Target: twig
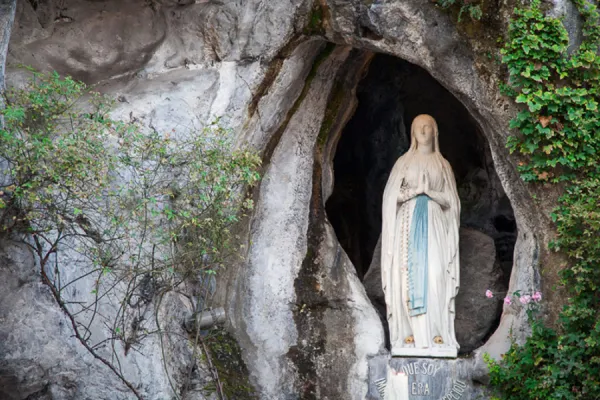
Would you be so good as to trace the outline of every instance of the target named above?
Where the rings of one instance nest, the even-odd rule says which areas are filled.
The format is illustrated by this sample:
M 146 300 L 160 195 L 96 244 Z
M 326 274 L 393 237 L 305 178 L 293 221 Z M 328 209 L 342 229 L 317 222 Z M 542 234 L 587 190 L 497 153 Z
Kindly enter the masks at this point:
M 219 377 L 218 371 L 212 362 L 211 355 L 208 350 L 203 340 L 198 335 L 198 339 L 204 351 L 207 356 L 206 358 L 209 365 L 209 370 L 210 370 L 214 380 L 216 381 L 217 392 L 221 400 L 226 400 L 225 396 L 224 396 L 222 384 Z
M 158 335 L 160 343 L 162 356 L 163 366 L 165 372 L 167 376 L 169 384 L 177 400 L 181 399 L 177 392 L 176 388 L 172 381 L 167 367 L 167 363 L 164 346 L 163 338 L 163 334 L 161 331 L 158 314 L 160 306 L 162 302 L 163 297 L 165 293 L 163 291 L 159 296 L 158 300 L 155 307 L 155 311 L 154 315 L 155 319 L 155 323 L 159 332 Z
M 135 395 L 138 400 L 145 400 L 133 386 L 111 363 L 98 354 L 96 352 L 84 339 L 80 334 L 77 327 L 77 324 L 74 318 L 70 313 L 63 301 L 61 300 L 60 295 L 55 287 L 53 286 L 46 273 L 43 264 L 41 271 L 42 278 L 42 282 L 49 287 L 56 301 L 70 321 L 74 331 L 75 336 L 92 356 L 107 366 Z

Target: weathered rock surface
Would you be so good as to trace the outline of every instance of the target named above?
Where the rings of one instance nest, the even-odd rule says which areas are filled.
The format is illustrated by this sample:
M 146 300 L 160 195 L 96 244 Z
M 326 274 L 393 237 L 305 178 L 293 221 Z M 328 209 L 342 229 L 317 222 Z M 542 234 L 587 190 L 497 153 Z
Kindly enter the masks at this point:
M 461 285 L 459 293 L 456 299 L 456 306 L 457 310 L 455 324 L 457 339 L 461 346 L 461 353 L 470 352 L 480 347 L 496 327 L 502 310 L 502 296 L 506 291 L 507 287 L 503 283 L 503 274 L 496 260 L 496 252 L 493 239 L 488 236 L 473 229 L 461 229 L 460 237 Z M 487 289 L 491 290 L 497 297 L 490 299 L 483 297 Z
M 114 116 L 137 118 L 159 130 L 199 128 L 216 116 L 239 137 L 239 142 L 252 144 L 264 157 L 264 179 L 255 194 L 256 209 L 248 225 L 249 250 L 245 260 L 222 277 L 216 300 L 228 310 L 229 329 L 238 340 L 260 399 L 361 399 L 368 393 L 368 359 L 383 350 L 383 328 L 351 263 L 337 241 L 324 213 L 324 203 L 333 190 L 332 162 L 341 130 L 355 108 L 354 92 L 369 51 L 388 53 L 423 67 L 464 105 L 487 140 L 495 171 L 513 209 L 518 230 L 509 290 L 531 291 L 540 287 L 538 270 L 548 230 L 543 208 L 534 205 L 504 146 L 514 105 L 497 93 L 497 72 L 476 53 L 486 49 L 487 37 L 464 39 L 448 15 L 423 0 L 364 1 L 329 0 L 316 3 L 301 0 L 228 2 L 210 1 L 97 1 L 20 1 L 9 47 L 8 83 L 18 84 L 24 75 L 15 67 L 20 63 L 81 78 L 119 99 Z M 0 382 L 2 395 L 22 399 L 130 399 L 133 395 L 74 339 L 67 320 L 39 280 L 32 260 L 21 247 L 6 241 L 1 247 L 6 261 L 0 267 Z M 158 342 L 149 340 L 139 353 L 128 354 L 123 370 L 147 400 L 173 398 Z M 485 351 L 497 357 L 510 346 L 509 334 L 521 342 L 529 330 L 523 308 L 505 307 L 497 331 L 463 363 L 472 380 L 485 380 L 481 354 Z M 193 363 L 185 339 L 169 346 L 166 370 L 173 372 L 173 384 L 178 391 L 184 382 L 181 373 Z M 180 330 L 178 314 L 190 306 L 174 297 L 163 312 L 173 317 L 164 327 Z M 486 287 L 464 289 L 465 304 L 485 291 Z M 509 11 L 504 5 L 495 11 L 498 29 Z M 90 284 L 82 281 L 75 289 L 85 292 Z M 488 239 L 480 239 L 486 252 L 491 253 Z M 324 39 L 338 44 L 324 50 Z M 470 329 L 483 330 L 474 320 Z M 473 277 L 483 285 L 485 276 Z
M 0 2 L 0 92 L 5 86 L 5 72 L 7 52 L 13 26 L 16 9 L 16 0 L 5 0 Z M 4 107 L 4 100 L 2 96 L 0 96 L 0 107 Z M 0 118 L 0 126 L 2 126 L 3 122 Z
M 254 372 L 264 398 L 314 398 L 331 399 L 338 398 L 363 399 L 367 388 L 358 383 L 367 379 L 366 356 L 378 354 L 383 343 L 383 334 L 378 320 L 351 265 L 334 237 L 332 228 L 325 220 L 319 175 L 312 171 L 321 162 L 314 151 L 327 105 L 328 94 L 343 64 L 349 55 L 349 48 L 337 48 L 312 71 L 297 110 L 288 122 L 273 153 L 260 186 L 258 205 L 252 222 L 251 235 L 254 239 L 249 250 L 249 261 L 242 271 L 241 281 L 249 286 L 240 288 L 231 313 L 241 312 L 236 320 L 246 327 L 241 342 L 250 350 L 250 357 L 256 365 Z M 345 374 L 333 374 L 332 368 L 344 365 Z M 357 75 L 360 66 L 349 66 L 347 74 Z M 322 45 L 318 45 L 319 57 L 326 53 Z
M 70 399 L 108 399 L 120 400 L 131 399 L 132 395 L 119 379 L 104 365 L 89 354 L 73 335 L 71 322 L 57 305 L 48 287 L 41 282 L 35 259 L 29 247 L 21 242 L 3 240 L 0 247 L 0 320 L 2 328 L 0 332 L 0 399 L 38 399 L 43 400 Z M 166 296 L 158 311 L 159 319 L 178 332 L 162 347 L 157 336 L 144 342 L 126 357 L 120 357 L 120 367 L 127 379 L 136 383 L 136 388 L 144 398 L 154 399 L 169 398 L 172 392 L 164 367 L 168 370 L 173 379 L 183 381 L 193 363 L 192 350 L 184 338 L 185 332 L 178 325 L 190 307 L 176 296 Z M 203 399 L 197 390 L 207 382 L 196 382 L 186 399 Z M 107 359 L 111 359 L 110 349 L 100 347 L 98 353 Z M 122 355 L 122 349 L 116 348 L 116 353 Z M 161 349 L 165 351 L 164 365 Z

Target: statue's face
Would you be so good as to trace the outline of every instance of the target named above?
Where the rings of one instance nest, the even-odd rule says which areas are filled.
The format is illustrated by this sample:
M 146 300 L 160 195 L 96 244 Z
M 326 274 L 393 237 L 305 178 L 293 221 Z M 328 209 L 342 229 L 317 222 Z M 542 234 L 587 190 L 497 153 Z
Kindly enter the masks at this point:
M 434 131 L 431 125 L 425 124 L 420 127 L 421 128 L 416 130 L 416 140 L 419 146 L 426 146 L 431 147 L 433 143 L 434 135 Z

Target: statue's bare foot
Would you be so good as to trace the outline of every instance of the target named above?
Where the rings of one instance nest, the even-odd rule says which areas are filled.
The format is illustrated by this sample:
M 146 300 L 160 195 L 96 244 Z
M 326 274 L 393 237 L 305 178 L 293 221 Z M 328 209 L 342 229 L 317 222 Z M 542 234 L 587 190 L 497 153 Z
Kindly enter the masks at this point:
M 439 344 L 443 344 L 444 342 L 441 336 L 437 336 L 433 338 L 434 342 L 434 343 Z
M 404 341 L 405 343 L 410 344 L 414 343 L 414 336 L 412 335 L 407 337 L 406 337 Z

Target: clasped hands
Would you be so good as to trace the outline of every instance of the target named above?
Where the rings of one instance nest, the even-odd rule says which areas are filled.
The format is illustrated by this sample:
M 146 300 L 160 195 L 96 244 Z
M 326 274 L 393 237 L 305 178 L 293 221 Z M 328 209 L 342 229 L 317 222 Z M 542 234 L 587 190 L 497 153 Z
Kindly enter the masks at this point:
M 445 196 L 441 193 L 434 190 L 430 188 L 430 182 L 428 173 L 424 170 L 418 180 L 417 188 L 405 192 L 400 191 L 397 202 L 402 203 L 411 199 L 419 195 L 424 194 L 429 197 L 443 208 L 447 208 L 449 204 Z
M 416 190 L 416 196 L 420 195 L 421 194 L 429 195 L 430 190 L 429 177 L 428 173 L 425 171 L 423 171 L 420 178 L 419 177 L 418 184 Z

